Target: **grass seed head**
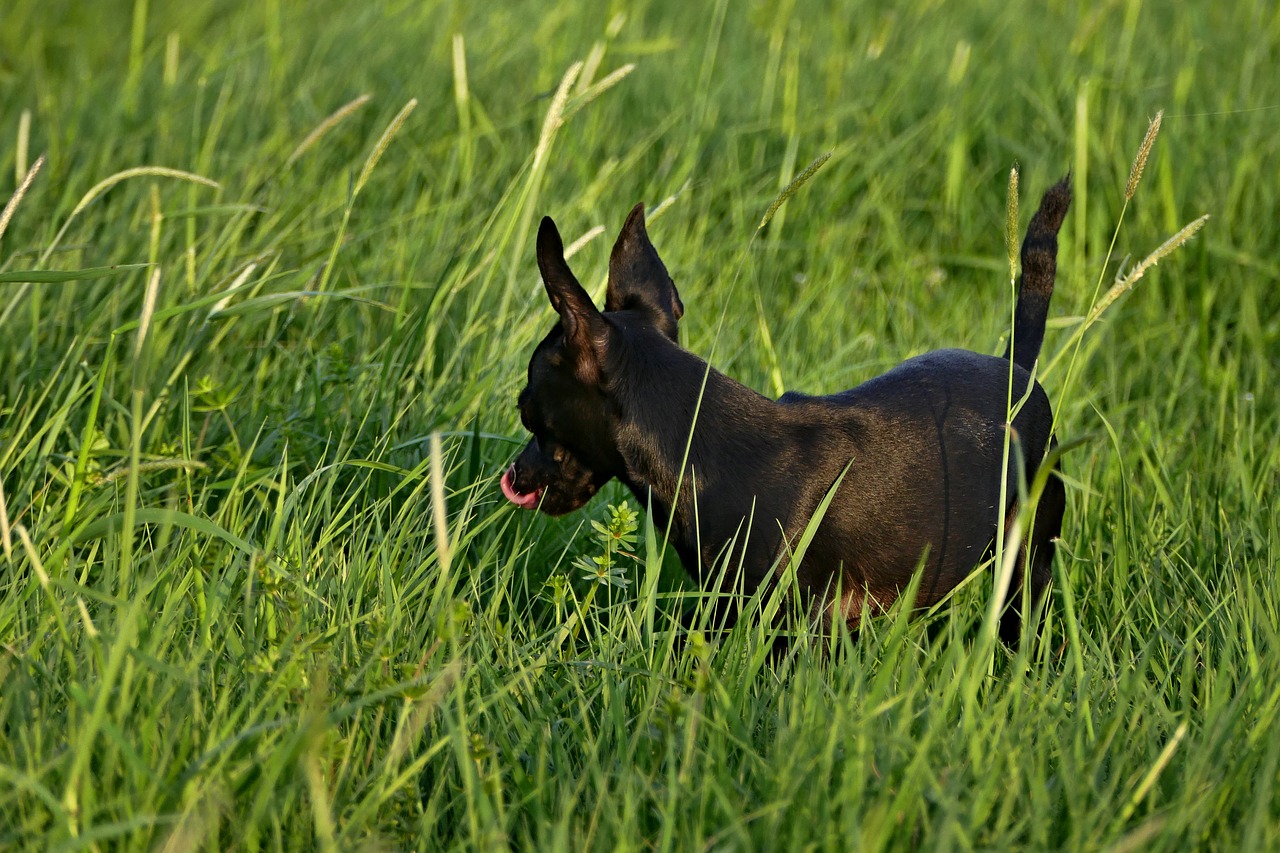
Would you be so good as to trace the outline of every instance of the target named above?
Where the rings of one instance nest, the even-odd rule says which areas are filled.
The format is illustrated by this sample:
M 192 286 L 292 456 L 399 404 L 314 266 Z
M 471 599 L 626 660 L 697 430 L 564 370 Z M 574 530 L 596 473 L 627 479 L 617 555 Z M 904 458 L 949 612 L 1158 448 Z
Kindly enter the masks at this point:
M 1018 233 L 1018 213 L 1019 173 L 1016 163 L 1010 170 L 1007 197 L 1006 242 L 1011 280 L 1016 277 L 1017 261 L 1019 248 Z
M 1132 166 L 1126 186 L 1125 193 L 1126 202 L 1131 200 L 1136 190 L 1160 127 L 1164 110 L 1160 110 L 1150 122 Z

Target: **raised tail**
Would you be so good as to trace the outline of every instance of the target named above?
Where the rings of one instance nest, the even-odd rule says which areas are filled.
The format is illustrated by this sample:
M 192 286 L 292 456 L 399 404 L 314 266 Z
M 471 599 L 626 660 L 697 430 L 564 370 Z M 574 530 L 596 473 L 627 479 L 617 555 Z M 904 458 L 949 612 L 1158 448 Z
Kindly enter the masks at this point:
M 1037 358 L 1043 342 L 1049 304 L 1053 292 L 1056 272 L 1057 236 L 1071 202 L 1070 174 L 1046 191 L 1037 211 L 1030 222 L 1021 250 L 1022 271 L 1018 291 L 1011 351 L 1006 351 L 1005 358 L 1011 357 L 1014 363 L 1030 372 Z

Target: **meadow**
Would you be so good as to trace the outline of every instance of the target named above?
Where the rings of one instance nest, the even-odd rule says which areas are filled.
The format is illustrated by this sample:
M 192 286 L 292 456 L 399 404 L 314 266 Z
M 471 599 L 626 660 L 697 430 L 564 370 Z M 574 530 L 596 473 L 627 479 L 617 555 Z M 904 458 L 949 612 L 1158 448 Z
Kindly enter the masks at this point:
M 1280 381 L 1280 11 L 1269 2 L 1145 4 L 1140 1 L 576 2 L 179 3 L 6 0 L 0 22 L 0 302 L 0 849 L 1087 850 L 1280 849 L 1280 412 L 1273 383 Z M 615 484 L 582 511 L 557 520 L 513 509 L 500 496 L 497 477 L 526 440 L 514 405 L 531 349 L 553 323 L 532 252 L 537 219 L 554 215 L 584 286 L 599 298 L 612 239 L 637 200 L 685 302 L 681 343 L 762 393 L 840 391 L 930 348 L 1001 349 L 1012 301 L 1006 222 L 1011 169 L 1017 165 L 1022 229 L 1041 192 L 1070 169 L 1076 187 L 1039 374 L 1055 406 L 1069 503 L 1042 632 L 1006 649 L 985 630 L 994 572 L 988 565 L 935 613 L 891 612 L 849 636 L 799 642 L 783 661 L 767 660 L 771 630 L 750 619 L 727 635 L 678 636 L 675 616 L 700 600 L 635 499 Z M 1208 223 L 1097 312 L 1113 284 L 1202 214 Z M 1132 169 L 1150 120 L 1163 120 L 1135 190 Z

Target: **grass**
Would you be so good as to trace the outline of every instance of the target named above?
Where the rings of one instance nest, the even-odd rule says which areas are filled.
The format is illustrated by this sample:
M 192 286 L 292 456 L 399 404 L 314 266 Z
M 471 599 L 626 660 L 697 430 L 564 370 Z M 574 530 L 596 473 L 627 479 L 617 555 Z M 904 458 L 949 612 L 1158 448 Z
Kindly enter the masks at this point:
M 0 238 L 0 848 L 59 849 L 975 849 L 1273 849 L 1280 845 L 1280 521 L 1278 517 L 1280 320 L 1277 201 L 1280 19 L 1269 4 L 865 3 L 835 16 L 817 2 L 568 4 L 180 4 L 10 0 L 0 30 L 0 197 L 46 157 Z M 513 405 L 530 349 L 552 320 L 533 265 L 532 224 L 545 212 L 561 223 L 582 281 L 599 296 L 611 237 L 636 199 L 660 208 L 649 229 L 682 290 L 684 344 L 763 392 L 839 390 L 940 345 L 997 351 L 1010 314 L 1003 203 L 1011 164 L 1020 163 L 1023 212 L 1069 167 L 1077 185 L 1060 259 L 1044 372 L 1062 440 L 1088 439 L 1065 457 L 1070 502 L 1043 639 L 1010 652 L 975 640 L 993 584 L 988 571 L 923 620 L 890 613 L 862 633 L 769 666 L 759 624 L 679 648 L 670 616 L 691 599 L 680 569 L 642 515 L 628 556 L 602 544 L 620 488 L 564 520 L 521 515 L 502 503 L 495 478 L 524 440 Z M 1211 222 L 1072 340 L 1097 297 L 1180 228 L 1207 211 Z M 1125 188 L 1146 122 L 1166 112 L 1136 195 Z M 770 203 L 824 152 L 832 157 L 778 208 Z

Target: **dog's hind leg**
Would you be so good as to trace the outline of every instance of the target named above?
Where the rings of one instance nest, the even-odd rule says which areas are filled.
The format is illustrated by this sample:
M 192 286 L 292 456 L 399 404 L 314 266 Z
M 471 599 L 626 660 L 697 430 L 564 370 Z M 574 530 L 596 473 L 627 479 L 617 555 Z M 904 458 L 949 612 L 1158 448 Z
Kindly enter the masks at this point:
M 1010 647 L 1017 647 L 1025 616 L 1022 610 L 1024 578 L 1027 588 L 1028 614 L 1033 614 L 1052 580 L 1052 565 L 1056 539 L 1059 535 L 1065 508 L 1065 486 L 1055 473 L 1049 477 L 1036 508 L 1033 526 L 1020 551 L 1001 620 L 1000 634 L 1003 642 Z M 1016 505 L 1010 510 L 1009 521 L 1015 517 L 1019 509 Z

